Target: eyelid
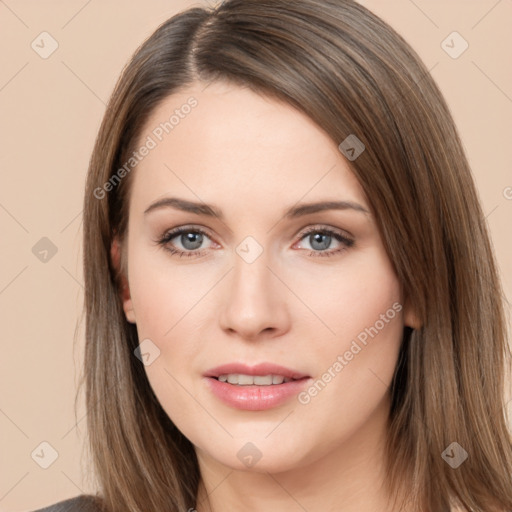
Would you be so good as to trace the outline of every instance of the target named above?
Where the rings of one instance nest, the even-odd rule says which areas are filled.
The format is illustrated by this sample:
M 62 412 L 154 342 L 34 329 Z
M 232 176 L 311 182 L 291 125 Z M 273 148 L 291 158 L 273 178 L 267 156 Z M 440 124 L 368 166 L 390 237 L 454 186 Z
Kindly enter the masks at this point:
M 197 225 L 189 225 L 181 225 L 164 231 L 164 233 L 155 240 L 158 243 L 163 243 L 164 239 L 169 241 L 183 233 L 190 232 L 195 232 L 203 234 L 211 240 L 215 241 L 213 236 L 212 236 L 207 228 Z
M 312 232 L 323 231 L 335 233 L 340 235 L 348 239 L 352 239 L 355 237 L 350 233 L 343 229 L 328 225 L 324 224 L 315 224 L 303 229 L 298 232 L 296 236 L 300 236 L 301 238 L 308 234 Z
M 354 246 L 355 242 L 355 238 L 345 230 L 326 225 L 317 225 L 319 224 L 308 227 L 297 235 L 299 240 L 294 244 L 299 243 L 309 235 L 312 233 L 319 233 L 328 234 L 336 239 L 336 240 L 344 246 L 337 249 L 333 249 L 322 251 L 314 251 L 310 249 L 303 249 L 310 252 L 310 255 L 319 256 L 333 256 L 342 252 Z

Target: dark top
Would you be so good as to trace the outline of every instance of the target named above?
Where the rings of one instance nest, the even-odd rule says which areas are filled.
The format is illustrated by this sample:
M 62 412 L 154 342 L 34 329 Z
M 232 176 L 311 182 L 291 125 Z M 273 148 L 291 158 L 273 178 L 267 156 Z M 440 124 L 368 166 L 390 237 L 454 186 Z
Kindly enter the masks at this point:
M 96 503 L 94 496 L 84 494 L 68 499 L 64 500 L 44 508 L 33 511 L 34 512 L 101 512 L 101 510 Z

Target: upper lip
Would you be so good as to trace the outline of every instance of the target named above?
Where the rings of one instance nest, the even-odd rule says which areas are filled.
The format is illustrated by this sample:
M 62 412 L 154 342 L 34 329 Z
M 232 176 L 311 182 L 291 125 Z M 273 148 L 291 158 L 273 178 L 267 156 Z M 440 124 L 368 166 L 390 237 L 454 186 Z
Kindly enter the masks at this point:
M 277 375 L 292 379 L 301 379 L 309 376 L 295 370 L 271 363 L 265 362 L 250 366 L 240 363 L 229 363 L 218 366 L 209 370 L 204 373 L 204 377 L 213 377 L 217 378 L 221 375 L 234 374 L 241 374 L 254 376 Z

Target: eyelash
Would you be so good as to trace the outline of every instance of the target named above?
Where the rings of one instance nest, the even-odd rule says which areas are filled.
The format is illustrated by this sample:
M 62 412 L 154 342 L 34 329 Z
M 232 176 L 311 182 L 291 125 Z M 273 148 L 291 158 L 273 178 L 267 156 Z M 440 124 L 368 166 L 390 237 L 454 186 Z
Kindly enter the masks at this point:
M 190 227 L 184 226 L 166 232 L 159 238 L 155 241 L 158 245 L 162 246 L 173 255 L 181 257 L 201 257 L 205 251 L 199 250 L 195 250 L 183 251 L 172 247 L 168 244 L 171 240 L 184 233 L 198 233 L 210 238 L 209 233 L 198 227 Z M 308 229 L 301 234 L 300 240 L 313 233 L 317 233 L 326 234 L 333 237 L 344 245 L 338 249 L 327 251 L 317 251 L 309 250 L 309 256 L 316 257 L 330 257 L 342 253 L 354 245 L 354 240 L 347 237 L 329 228 L 322 228 L 315 226 Z

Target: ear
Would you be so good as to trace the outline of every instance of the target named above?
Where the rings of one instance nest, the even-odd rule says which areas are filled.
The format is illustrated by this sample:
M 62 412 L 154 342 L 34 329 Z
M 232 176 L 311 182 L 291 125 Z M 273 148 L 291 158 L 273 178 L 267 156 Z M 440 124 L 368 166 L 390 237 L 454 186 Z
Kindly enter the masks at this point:
M 422 327 L 420 320 L 416 312 L 412 307 L 409 301 L 405 299 L 403 316 L 404 320 L 404 325 L 416 330 Z
M 123 273 L 120 278 L 121 283 L 120 285 L 122 289 L 118 290 L 123 305 L 123 309 L 128 322 L 136 324 L 135 315 L 131 298 L 128 282 L 126 277 Z M 111 260 L 113 265 L 117 272 L 121 272 L 120 266 L 121 256 L 121 248 L 117 236 L 113 240 L 111 247 Z

